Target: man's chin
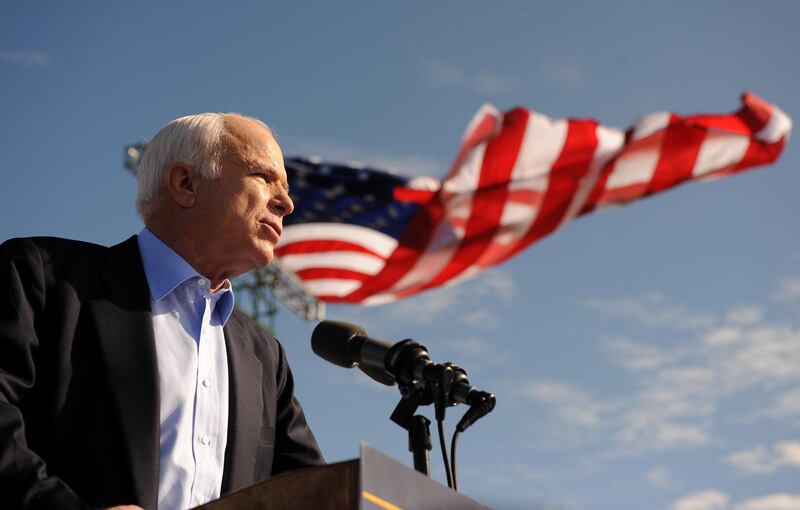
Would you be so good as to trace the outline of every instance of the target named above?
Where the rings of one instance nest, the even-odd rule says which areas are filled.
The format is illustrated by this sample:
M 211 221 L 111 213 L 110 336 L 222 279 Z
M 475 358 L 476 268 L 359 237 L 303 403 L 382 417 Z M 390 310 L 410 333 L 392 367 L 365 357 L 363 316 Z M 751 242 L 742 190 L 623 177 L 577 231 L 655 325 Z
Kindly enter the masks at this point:
M 269 249 L 260 248 L 258 252 L 257 264 L 256 268 L 261 268 L 265 267 L 273 261 L 274 257 L 274 251 L 270 245 Z

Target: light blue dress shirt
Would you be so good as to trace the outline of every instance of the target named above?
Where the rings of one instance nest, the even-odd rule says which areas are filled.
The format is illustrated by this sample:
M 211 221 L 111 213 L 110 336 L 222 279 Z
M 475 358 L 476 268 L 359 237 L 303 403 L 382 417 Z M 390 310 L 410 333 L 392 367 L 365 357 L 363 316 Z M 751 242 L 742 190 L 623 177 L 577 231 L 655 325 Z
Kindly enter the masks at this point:
M 229 384 L 227 357 L 223 327 L 233 310 L 234 298 L 228 280 L 222 289 L 211 293 L 209 279 L 201 275 L 173 250 L 145 227 L 137 238 L 150 293 L 158 364 L 160 399 L 160 460 L 158 510 L 184 510 L 220 497 L 228 426 Z

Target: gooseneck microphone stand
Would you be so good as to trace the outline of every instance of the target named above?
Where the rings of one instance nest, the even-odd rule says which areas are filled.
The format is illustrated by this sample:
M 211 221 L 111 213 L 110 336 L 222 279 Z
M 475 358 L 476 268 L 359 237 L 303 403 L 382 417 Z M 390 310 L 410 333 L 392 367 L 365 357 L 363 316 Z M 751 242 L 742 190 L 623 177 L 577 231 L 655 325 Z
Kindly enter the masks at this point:
M 375 381 L 388 386 L 398 385 L 402 397 L 391 416 L 391 420 L 408 431 L 408 447 L 413 455 L 414 468 L 425 476 L 429 476 L 429 453 L 432 448 L 430 430 L 430 420 L 416 413 L 419 406 L 434 404 L 439 439 L 448 486 L 457 490 L 455 463 L 455 449 L 459 435 L 479 419 L 494 409 L 496 400 L 493 394 L 479 390 L 470 384 L 465 370 L 451 363 L 438 364 L 431 361 L 426 348 L 412 339 L 407 339 L 395 344 L 379 339 L 370 338 L 364 329 L 357 325 L 338 321 L 323 321 L 316 327 L 312 336 L 312 349 L 324 359 L 334 364 L 347 368 L 357 367 Z M 457 424 L 451 443 L 451 462 L 448 458 L 447 446 L 444 437 L 444 423 L 446 408 L 460 404 L 470 406 Z
M 389 373 L 397 374 L 396 380 L 402 397 L 391 416 L 391 420 L 408 431 L 408 447 L 413 456 L 414 468 L 425 476 L 430 476 L 429 463 L 429 453 L 432 448 L 430 430 L 430 420 L 424 416 L 415 414 L 419 406 L 434 404 L 439 439 L 448 486 L 457 490 L 457 482 L 455 478 L 455 468 L 448 459 L 447 449 L 444 437 L 444 423 L 446 408 L 453 406 L 458 402 L 466 402 L 471 406 L 459 423 L 452 442 L 451 452 L 454 461 L 457 435 L 494 408 L 495 398 L 492 394 L 476 390 L 470 386 L 465 371 L 452 363 L 436 364 L 431 362 L 426 349 L 410 338 L 392 346 L 386 357 L 386 367 Z M 464 395 L 464 388 L 469 388 L 468 392 Z M 458 382 L 458 391 L 453 385 Z
M 421 395 L 427 392 L 418 387 L 413 388 L 401 386 L 400 390 L 403 396 L 390 417 L 392 421 L 408 431 L 408 447 L 413 456 L 414 469 L 429 477 L 429 453 L 432 448 L 430 429 L 430 420 L 423 415 L 415 414 L 419 405 L 426 405 L 432 402 L 432 398 L 429 403 L 426 396 Z

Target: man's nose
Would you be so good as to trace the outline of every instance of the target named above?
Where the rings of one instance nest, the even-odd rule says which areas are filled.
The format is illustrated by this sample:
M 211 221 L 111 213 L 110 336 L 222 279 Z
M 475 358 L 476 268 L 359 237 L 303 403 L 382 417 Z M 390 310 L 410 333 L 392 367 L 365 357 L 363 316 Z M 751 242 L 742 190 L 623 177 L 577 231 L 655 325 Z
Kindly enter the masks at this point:
M 273 197 L 270 202 L 270 206 L 274 212 L 282 217 L 292 213 L 294 209 L 294 205 L 292 200 L 287 192 L 281 192 Z

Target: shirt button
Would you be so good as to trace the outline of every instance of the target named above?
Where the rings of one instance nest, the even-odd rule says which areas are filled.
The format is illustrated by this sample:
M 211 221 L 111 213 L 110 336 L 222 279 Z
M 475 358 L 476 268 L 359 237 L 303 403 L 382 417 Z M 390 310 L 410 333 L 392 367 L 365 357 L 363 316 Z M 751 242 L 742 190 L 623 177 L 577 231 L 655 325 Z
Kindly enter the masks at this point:
M 210 388 L 211 386 L 211 382 L 207 379 L 203 379 L 202 382 L 202 386 L 206 388 Z
M 209 445 L 211 441 L 210 437 L 206 435 L 205 435 L 200 438 L 202 445 Z
M 205 503 L 205 499 L 203 497 L 199 497 L 199 495 L 196 499 L 197 504 L 199 504 L 201 505 Z
M 198 287 L 202 288 L 206 288 L 207 287 L 209 283 L 207 279 L 203 278 L 199 278 L 197 282 Z

